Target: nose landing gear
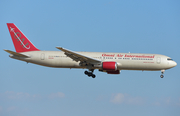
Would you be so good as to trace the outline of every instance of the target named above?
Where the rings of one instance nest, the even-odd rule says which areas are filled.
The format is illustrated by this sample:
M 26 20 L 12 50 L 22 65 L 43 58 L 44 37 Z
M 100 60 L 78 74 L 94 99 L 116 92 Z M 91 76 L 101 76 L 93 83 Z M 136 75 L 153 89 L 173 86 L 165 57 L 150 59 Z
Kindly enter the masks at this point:
M 161 70 L 161 74 L 160 77 L 163 78 L 164 77 L 163 73 L 164 75 L 165 70 Z
M 165 75 L 160 75 L 161 78 L 165 77 L 163 76 Z
M 86 76 L 87 75 L 90 77 L 95 78 L 97 76 L 93 74 L 93 71 L 90 72 L 89 70 L 89 72 L 87 71 L 84 72 Z

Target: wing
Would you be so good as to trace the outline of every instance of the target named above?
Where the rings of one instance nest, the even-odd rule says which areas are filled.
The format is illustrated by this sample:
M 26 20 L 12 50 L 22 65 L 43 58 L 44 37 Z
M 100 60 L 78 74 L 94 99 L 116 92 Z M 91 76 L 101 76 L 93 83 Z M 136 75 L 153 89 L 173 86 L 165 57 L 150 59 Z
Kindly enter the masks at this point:
M 101 61 L 87 56 L 77 53 L 73 51 L 71 51 L 61 47 L 55 47 L 58 49 L 64 52 L 64 54 L 72 59 L 77 62 L 80 61 L 81 63 L 92 64 L 100 64 L 101 62 Z
M 3 50 L 15 56 L 24 57 L 24 58 L 28 58 L 29 56 L 19 53 L 13 51 L 7 50 Z

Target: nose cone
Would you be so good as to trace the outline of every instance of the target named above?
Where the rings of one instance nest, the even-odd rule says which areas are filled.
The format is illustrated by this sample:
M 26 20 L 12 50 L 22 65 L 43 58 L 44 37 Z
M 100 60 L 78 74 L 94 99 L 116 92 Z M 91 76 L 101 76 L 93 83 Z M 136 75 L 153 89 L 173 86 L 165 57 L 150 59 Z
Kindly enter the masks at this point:
M 173 67 L 174 67 L 178 64 L 174 61 L 169 64 Z
M 174 60 L 174 68 L 177 64 Z

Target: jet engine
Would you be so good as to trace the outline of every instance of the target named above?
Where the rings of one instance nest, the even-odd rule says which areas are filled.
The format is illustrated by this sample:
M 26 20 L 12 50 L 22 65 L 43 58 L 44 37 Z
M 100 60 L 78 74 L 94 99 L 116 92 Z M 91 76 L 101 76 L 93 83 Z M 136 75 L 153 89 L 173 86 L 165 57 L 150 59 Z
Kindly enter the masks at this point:
M 121 71 L 117 70 L 117 63 L 112 61 L 106 61 L 101 64 L 103 65 L 97 66 L 95 67 L 102 67 L 98 70 L 102 72 L 107 72 L 109 74 L 120 74 L 120 72 Z
M 110 62 L 103 62 L 102 65 L 102 69 L 108 71 L 116 71 L 117 69 L 117 63 L 116 62 L 112 62 L 108 61 Z

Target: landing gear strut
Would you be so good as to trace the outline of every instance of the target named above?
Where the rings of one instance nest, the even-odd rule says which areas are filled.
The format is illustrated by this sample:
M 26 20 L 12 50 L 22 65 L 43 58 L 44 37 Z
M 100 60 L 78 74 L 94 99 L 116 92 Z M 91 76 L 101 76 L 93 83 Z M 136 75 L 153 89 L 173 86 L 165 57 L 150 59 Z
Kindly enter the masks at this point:
M 87 71 L 84 72 L 86 76 L 87 75 L 90 77 L 95 78 L 97 76 L 93 74 L 93 71 L 90 72 L 89 70 L 89 72 Z
M 163 78 L 164 77 L 163 73 L 164 75 L 165 70 L 161 70 L 161 74 L 160 77 Z

